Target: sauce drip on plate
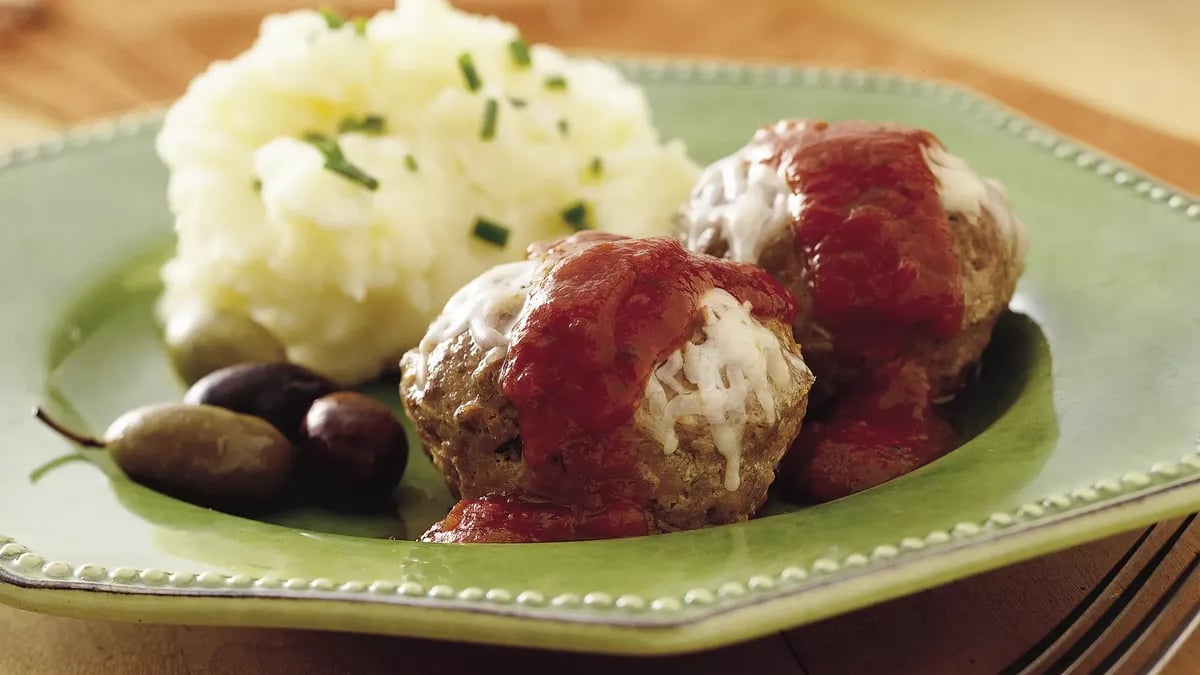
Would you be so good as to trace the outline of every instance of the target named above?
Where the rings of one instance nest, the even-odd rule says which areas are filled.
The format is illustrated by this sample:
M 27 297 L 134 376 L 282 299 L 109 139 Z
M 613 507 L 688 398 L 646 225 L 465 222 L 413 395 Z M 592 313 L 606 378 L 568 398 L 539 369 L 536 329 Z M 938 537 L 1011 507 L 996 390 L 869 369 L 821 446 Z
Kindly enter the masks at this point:
M 499 379 L 503 393 L 519 412 L 522 452 L 531 494 L 488 497 L 461 502 L 447 519 L 425 535 L 428 541 L 539 541 L 639 535 L 648 533 L 644 509 L 650 498 L 647 481 L 638 476 L 633 419 L 654 368 L 687 342 L 702 320 L 698 302 L 707 291 L 719 287 L 750 306 L 755 317 L 792 322 L 795 310 L 793 296 L 759 268 L 688 253 L 675 239 L 632 239 L 584 232 L 548 246 L 533 248 L 551 263 L 544 276 L 537 280 L 513 334 Z
M 925 465 L 947 452 L 954 444 L 956 437 L 951 427 L 936 414 L 930 399 L 930 384 L 924 368 L 910 361 L 895 361 L 884 366 L 875 377 L 847 396 L 838 400 L 824 419 L 806 423 L 783 465 L 780 478 L 792 492 L 816 501 L 829 501 L 875 486 Z
M 465 499 L 458 502 L 444 519 L 435 525 L 422 537 L 423 541 L 438 543 L 526 543 L 614 538 L 646 534 L 645 514 L 640 506 L 628 501 L 616 502 L 591 511 L 574 505 L 564 505 L 527 496 L 490 494 L 474 499 Z

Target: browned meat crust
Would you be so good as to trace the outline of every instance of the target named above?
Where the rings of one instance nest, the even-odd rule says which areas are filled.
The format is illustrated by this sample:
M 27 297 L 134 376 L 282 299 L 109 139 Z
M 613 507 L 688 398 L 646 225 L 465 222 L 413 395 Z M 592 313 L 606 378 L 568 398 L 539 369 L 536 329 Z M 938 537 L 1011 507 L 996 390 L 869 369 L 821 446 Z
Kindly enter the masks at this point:
M 427 377 L 423 387 L 416 378 L 419 350 L 410 350 L 402 360 L 401 394 L 406 412 L 413 421 L 427 453 L 456 494 L 468 498 L 495 492 L 521 493 L 527 484 L 522 460 L 518 414 L 499 389 L 499 372 L 504 360 L 494 353 L 489 359 L 466 332 L 437 346 L 425 362 Z M 740 485 L 735 491 L 724 488 L 725 460 L 716 450 L 707 421 L 700 418 L 685 418 L 676 425 L 680 448 L 668 455 L 650 432 L 645 404 L 635 414 L 639 477 L 654 496 L 647 509 L 652 531 L 682 530 L 745 520 L 761 506 L 780 460 L 799 431 L 806 408 L 812 375 L 795 369 L 789 388 L 776 388 L 778 418 L 769 424 L 761 406 L 751 405 L 740 460 Z M 776 321 L 768 324 L 788 351 L 799 354 L 788 327 Z
M 988 343 L 995 322 L 1011 300 L 1021 269 L 1021 263 L 1012 256 L 1009 245 L 992 215 L 985 210 L 976 222 L 960 212 L 948 214 L 952 247 L 962 276 L 964 299 L 964 318 L 961 332 L 952 339 L 944 341 L 925 340 L 915 345 L 911 356 L 927 367 L 936 397 L 952 394 L 961 386 Z M 759 264 L 794 293 L 798 308 L 794 329 L 796 341 L 802 346 L 806 361 L 819 378 L 812 395 L 819 402 L 862 375 L 862 366 L 844 358 L 835 358 L 833 338 L 829 331 L 813 320 L 812 295 L 806 277 L 805 264 L 796 249 L 791 228 L 783 228 L 776 239 L 768 243 L 759 257 Z M 729 246 L 719 231 L 716 236 L 704 242 L 702 253 L 723 257 Z

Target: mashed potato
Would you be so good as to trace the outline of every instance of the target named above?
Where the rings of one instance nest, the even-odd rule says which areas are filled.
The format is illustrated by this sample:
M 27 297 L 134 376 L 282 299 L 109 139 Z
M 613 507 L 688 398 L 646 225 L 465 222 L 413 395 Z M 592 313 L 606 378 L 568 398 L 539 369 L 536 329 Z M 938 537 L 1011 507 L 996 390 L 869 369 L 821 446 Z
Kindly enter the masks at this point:
M 307 10 L 266 18 L 254 47 L 231 61 L 213 64 L 169 111 L 157 146 L 171 172 L 169 200 L 176 217 L 178 252 L 163 270 L 166 290 L 159 309 L 164 319 L 197 305 L 242 309 L 284 341 L 290 359 L 346 384 L 374 377 L 418 341 L 453 291 L 494 264 L 521 259 L 528 242 L 565 235 L 581 224 L 634 236 L 666 233 L 675 208 L 685 200 L 699 172 L 679 143 L 660 143 L 643 93 L 607 64 L 567 57 L 550 46 L 530 46 L 524 59 L 517 29 L 507 23 L 457 12 L 440 0 L 407 0 L 367 21 L 347 21 Z

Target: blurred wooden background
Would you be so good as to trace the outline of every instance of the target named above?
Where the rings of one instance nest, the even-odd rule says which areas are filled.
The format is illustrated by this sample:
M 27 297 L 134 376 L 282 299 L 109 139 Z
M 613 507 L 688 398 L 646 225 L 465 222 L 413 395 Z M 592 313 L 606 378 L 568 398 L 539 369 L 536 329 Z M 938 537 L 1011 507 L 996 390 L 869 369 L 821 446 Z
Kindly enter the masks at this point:
M 1062 131 L 1192 192 L 1200 192 L 1200 4 L 1194 0 L 662 0 L 460 0 L 457 5 L 516 21 L 530 39 L 581 49 L 815 63 L 878 68 L 962 82 Z M 0 607 L 0 673 L 304 673 L 463 672 L 488 668 L 590 672 L 718 673 L 744 671 L 824 674 L 873 672 L 994 673 L 1057 623 L 1135 539 L 1131 533 L 718 652 L 670 659 L 644 660 L 575 656 L 375 637 L 288 631 L 125 625 L 38 616 Z M 212 59 L 232 56 L 249 44 L 262 15 L 302 5 L 304 0 L 45 0 L 41 16 L 20 26 L 0 20 L 0 145 L 34 139 L 72 123 L 168 102 Z M 1200 673 L 1200 641 L 1193 639 L 1166 672 Z M 389 3 L 352 0 L 328 3 L 348 14 L 368 13 Z M 1165 566 L 1176 568 L 1200 546 L 1200 537 L 1189 534 Z
M 529 37 L 569 47 L 612 51 L 707 55 L 735 58 L 875 67 L 960 81 L 1000 99 L 1057 128 L 1145 168 L 1178 185 L 1199 191 L 1200 125 L 1200 2 L 1189 0 L 911 0 L 904 2 L 881 0 L 459 0 L 458 5 L 518 22 Z M 232 56 L 249 44 L 262 14 L 302 6 L 304 0 L 154 0 L 46 0 L 40 27 L 0 32 L 0 142 L 49 131 L 64 124 L 170 100 L 212 59 Z M 380 0 L 343 0 L 326 3 L 350 13 L 365 13 L 391 4 Z

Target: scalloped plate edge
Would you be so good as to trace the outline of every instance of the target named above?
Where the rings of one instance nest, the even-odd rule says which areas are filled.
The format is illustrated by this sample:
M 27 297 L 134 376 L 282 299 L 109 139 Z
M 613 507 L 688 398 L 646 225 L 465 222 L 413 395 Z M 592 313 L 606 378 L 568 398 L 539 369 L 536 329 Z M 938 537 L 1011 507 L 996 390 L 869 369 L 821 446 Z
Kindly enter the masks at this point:
M 789 566 L 777 575 L 760 575 L 708 589 L 695 589 L 678 598 L 609 597 L 602 593 L 545 599 L 534 590 L 513 595 L 502 589 L 414 589 L 412 583 L 278 580 L 270 587 L 215 573 L 177 575 L 154 570 L 114 570 L 50 561 L 0 534 L 0 600 L 21 608 L 92 618 L 319 628 L 618 653 L 662 654 L 696 650 L 735 642 L 928 588 L 952 580 L 1195 510 L 1200 504 L 1200 474 L 1176 480 L 1176 475 L 1200 472 L 1200 455 L 1188 454 L 1175 464 L 1150 467 L 1149 473 L 1132 473 L 990 516 L 983 523 L 960 523 L 950 530 L 877 546 L 870 554 L 854 553 L 841 560 L 818 559 L 806 566 Z M 884 90 L 928 97 L 980 117 L 1055 156 L 1193 219 L 1200 220 L 1200 199 L 1150 178 L 1081 143 L 1058 136 L 1003 105 L 960 85 L 882 72 L 815 66 L 629 58 L 612 60 L 628 74 L 642 81 L 682 80 Z M 77 147 L 137 134 L 163 116 L 160 109 L 104 120 L 34 144 L 0 150 L 0 170 Z M 197 602 L 177 606 L 159 599 L 189 597 Z M 477 632 L 462 634 L 468 625 Z
M 364 600 L 314 597 L 311 593 L 287 591 L 253 596 L 216 592 L 202 595 L 188 594 L 192 601 L 182 605 L 174 602 L 182 593 L 104 589 L 96 584 L 79 594 L 73 585 L 22 578 L 0 566 L 0 601 L 22 609 L 80 618 L 199 625 L 232 625 L 346 631 L 586 652 L 652 655 L 677 654 L 728 645 L 912 593 L 967 576 L 1193 511 L 1200 502 L 1200 475 L 1142 494 L 1132 494 L 1079 511 L 1047 519 L 1013 531 L 902 559 L 873 570 L 862 570 L 852 576 L 819 580 L 817 584 L 673 623 L 602 620 L 569 621 L 560 616 L 502 614 L 477 607 L 441 607 L 374 598 Z M 1088 530 L 1078 527 L 1080 520 L 1088 520 Z

